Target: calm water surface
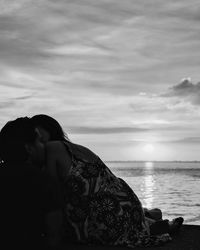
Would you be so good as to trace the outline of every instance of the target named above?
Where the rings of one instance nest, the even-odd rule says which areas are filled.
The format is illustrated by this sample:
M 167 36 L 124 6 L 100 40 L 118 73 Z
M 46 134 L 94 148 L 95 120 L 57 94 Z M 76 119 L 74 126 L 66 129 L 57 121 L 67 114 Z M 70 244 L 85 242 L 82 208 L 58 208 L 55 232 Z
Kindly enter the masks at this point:
M 189 224 L 200 225 L 200 162 L 128 162 L 106 162 L 107 166 L 111 168 L 112 172 L 119 177 L 123 178 L 131 187 L 140 199 L 144 207 L 151 208 L 159 207 L 163 212 L 163 218 L 172 219 L 175 217 L 182 216 L 185 220 L 185 224 Z

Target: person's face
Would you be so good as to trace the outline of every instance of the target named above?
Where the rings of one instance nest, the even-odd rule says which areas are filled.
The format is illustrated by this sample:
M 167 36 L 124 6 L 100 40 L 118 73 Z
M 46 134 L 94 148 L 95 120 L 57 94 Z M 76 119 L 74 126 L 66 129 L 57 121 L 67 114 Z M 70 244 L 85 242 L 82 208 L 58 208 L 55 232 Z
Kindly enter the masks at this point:
M 41 141 L 44 143 L 47 143 L 50 139 L 50 134 L 43 128 L 39 126 L 38 125 L 37 129 L 41 137 Z
M 43 142 L 40 134 L 38 130 L 36 129 L 37 136 L 34 143 L 33 143 L 28 146 L 29 148 L 29 158 L 32 163 L 33 164 L 38 167 L 42 168 L 45 162 L 45 146 Z

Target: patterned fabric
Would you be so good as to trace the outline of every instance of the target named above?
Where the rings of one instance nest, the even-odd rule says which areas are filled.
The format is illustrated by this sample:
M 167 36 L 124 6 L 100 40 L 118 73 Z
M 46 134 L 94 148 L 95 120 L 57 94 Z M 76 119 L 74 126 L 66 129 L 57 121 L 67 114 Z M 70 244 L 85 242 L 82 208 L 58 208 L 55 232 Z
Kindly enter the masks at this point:
M 64 210 L 65 220 L 65 230 L 70 239 L 84 243 L 91 244 L 116 245 L 120 245 L 132 247 L 137 246 L 146 246 L 157 245 L 170 240 L 170 236 L 168 234 L 156 236 L 150 236 L 148 226 L 146 222 L 141 204 L 138 198 L 130 187 L 121 179 L 116 177 L 102 161 L 97 156 L 95 160 L 91 161 L 82 158 L 80 159 L 72 149 L 69 142 L 65 142 L 66 146 L 72 157 L 72 165 L 69 174 L 63 178 L 63 182 L 65 195 L 65 206 Z

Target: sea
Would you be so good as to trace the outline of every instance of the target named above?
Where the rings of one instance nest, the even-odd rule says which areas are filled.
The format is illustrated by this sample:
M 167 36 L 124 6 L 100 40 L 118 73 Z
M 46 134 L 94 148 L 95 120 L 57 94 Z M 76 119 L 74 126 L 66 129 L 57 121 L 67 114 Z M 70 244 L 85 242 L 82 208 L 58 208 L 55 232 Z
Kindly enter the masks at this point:
M 185 224 L 200 225 L 200 162 L 120 162 L 117 161 L 113 162 L 106 162 L 107 165 L 115 175 L 125 180 L 137 195 L 141 202 L 142 206 L 150 209 L 154 208 L 158 208 L 162 210 L 163 218 L 171 220 L 174 218 L 182 216 Z

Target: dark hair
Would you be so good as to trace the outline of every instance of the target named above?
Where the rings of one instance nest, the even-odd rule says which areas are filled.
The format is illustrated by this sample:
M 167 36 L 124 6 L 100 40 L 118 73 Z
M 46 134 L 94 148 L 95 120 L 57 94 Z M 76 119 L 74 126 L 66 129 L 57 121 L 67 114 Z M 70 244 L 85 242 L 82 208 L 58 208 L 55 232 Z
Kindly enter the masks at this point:
M 29 117 L 22 117 L 15 120 L 7 122 L 5 126 L 1 129 L 0 134 L 0 157 L 4 162 L 11 163 L 11 162 L 18 163 L 23 163 L 27 160 L 28 156 L 28 154 L 26 150 L 25 145 L 29 143 L 34 143 L 35 139 L 36 141 L 37 134 L 34 125 Z
M 50 140 L 69 140 L 67 136 L 64 132 L 60 124 L 53 118 L 47 115 L 43 114 L 39 114 L 32 117 L 31 119 L 36 127 L 40 127 L 44 129 L 48 132 L 50 136 Z

